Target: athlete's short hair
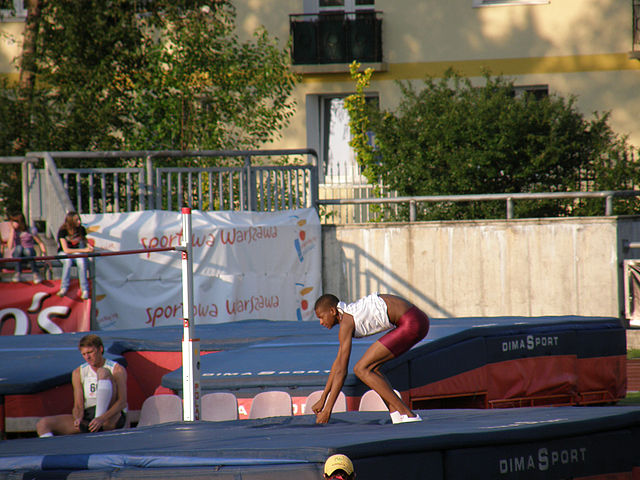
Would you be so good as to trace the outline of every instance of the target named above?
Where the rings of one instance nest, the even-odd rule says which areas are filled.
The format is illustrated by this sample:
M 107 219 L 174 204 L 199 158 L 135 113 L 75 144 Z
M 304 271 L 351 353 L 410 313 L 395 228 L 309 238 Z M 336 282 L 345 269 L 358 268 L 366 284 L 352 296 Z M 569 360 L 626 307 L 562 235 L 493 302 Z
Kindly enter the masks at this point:
M 339 300 L 335 295 L 331 294 L 324 294 L 317 299 L 314 306 L 314 310 L 317 310 L 319 308 L 326 308 L 337 307 Z
M 104 349 L 103 343 L 101 339 L 98 335 L 94 334 L 87 334 L 80 339 L 79 343 L 78 348 L 87 347 L 94 347 L 98 349 L 101 347 Z

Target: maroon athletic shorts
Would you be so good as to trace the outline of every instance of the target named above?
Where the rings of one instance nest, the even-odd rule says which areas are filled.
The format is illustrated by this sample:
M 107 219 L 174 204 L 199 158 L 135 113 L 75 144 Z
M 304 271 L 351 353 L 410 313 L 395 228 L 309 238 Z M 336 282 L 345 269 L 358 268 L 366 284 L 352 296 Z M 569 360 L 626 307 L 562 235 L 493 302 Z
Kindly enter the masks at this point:
M 427 335 L 429 328 L 429 320 L 427 315 L 414 305 L 407 312 L 400 317 L 395 328 L 380 338 L 379 341 L 386 347 L 397 357 L 408 350 Z

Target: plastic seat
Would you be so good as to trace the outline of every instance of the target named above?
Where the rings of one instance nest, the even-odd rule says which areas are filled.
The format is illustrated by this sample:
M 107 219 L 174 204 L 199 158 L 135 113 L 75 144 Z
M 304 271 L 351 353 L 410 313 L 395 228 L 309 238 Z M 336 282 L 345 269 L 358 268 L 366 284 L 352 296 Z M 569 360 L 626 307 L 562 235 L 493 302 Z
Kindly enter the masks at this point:
M 154 395 L 146 399 L 143 403 L 140 412 L 138 426 L 146 426 L 177 421 L 181 421 L 183 417 L 182 412 L 182 399 L 177 395 Z
M 217 421 L 238 420 L 238 405 L 236 396 L 232 393 L 226 392 L 216 392 L 212 393 L 206 394 L 201 398 L 201 419 L 207 421 Z
M 307 398 L 304 409 L 304 414 L 312 414 L 313 412 L 311 408 L 318 401 L 322 394 L 324 390 L 320 390 L 312 392 Z M 346 397 L 342 391 L 341 391 L 338 396 L 334 405 L 332 409 L 332 413 L 339 412 L 346 412 Z
M 11 257 L 11 252 L 8 251 L 8 243 L 13 229 L 9 221 L 0 222 L 0 257 Z M 2 264 L 2 268 L 5 269 L 9 264 Z
M 253 419 L 278 416 L 290 416 L 293 414 L 292 407 L 292 400 L 289 394 L 283 391 L 267 391 L 258 393 L 254 398 L 251 405 L 249 415 L 249 419 Z
M 385 403 L 378 393 L 373 390 L 369 390 L 362 396 L 359 407 L 359 411 L 389 411 Z M 398 397 L 401 397 L 400 393 L 394 389 L 394 391 Z

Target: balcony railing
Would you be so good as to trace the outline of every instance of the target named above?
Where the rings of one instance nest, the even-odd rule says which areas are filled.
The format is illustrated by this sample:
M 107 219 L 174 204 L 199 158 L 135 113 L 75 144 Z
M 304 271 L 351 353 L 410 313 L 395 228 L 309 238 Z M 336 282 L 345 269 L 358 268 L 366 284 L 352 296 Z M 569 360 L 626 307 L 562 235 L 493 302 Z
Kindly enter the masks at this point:
M 341 64 L 351 62 L 355 60 L 361 63 L 377 63 L 382 62 L 381 19 L 381 12 L 371 11 L 359 11 L 355 13 L 333 12 L 314 14 L 298 14 L 290 15 L 290 29 L 293 40 L 292 60 L 294 65 Z

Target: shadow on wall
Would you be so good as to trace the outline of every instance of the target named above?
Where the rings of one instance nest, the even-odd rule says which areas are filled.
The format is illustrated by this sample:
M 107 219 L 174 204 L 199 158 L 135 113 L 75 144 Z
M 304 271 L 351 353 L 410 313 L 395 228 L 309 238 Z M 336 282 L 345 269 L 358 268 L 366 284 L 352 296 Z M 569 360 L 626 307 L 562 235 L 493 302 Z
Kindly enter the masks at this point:
M 400 295 L 421 306 L 427 307 L 430 315 L 441 317 L 454 317 L 452 313 L 442 307 L 430 297 L 405 280 L 399 273 L 393 271 L 358 245 L 337 240 L 336 229 L 323 226 L 323 252 L 322 264 L 323 278 L 323 292 L 328 293 L 333 293 L 345 301 L 354 301 L 365 293 L 377 292 Z M 326 248 L 330 244 L 338 246 L 340 248 Z M 328 250 L 336 255 L 327 255 Z

